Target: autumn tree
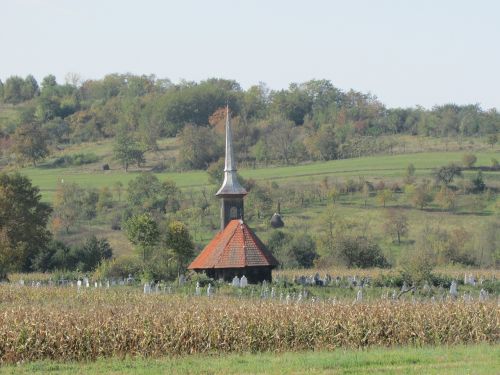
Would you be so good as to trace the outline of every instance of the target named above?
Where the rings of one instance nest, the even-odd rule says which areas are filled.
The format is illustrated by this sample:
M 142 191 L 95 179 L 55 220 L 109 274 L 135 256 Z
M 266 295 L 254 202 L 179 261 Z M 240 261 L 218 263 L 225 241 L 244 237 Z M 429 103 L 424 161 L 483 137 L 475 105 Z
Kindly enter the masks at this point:
M 385 189 L 378 191 L 378 192 L 376 196 L 378 202 L 384 206 L 382 207 L 386 207 L 386 203 L 392 200 L 393 198 L 393 194 L 391 190 L 386 188 Z
M 442 208 L 446 210 L 452 210 L 455 208 L 456 204 L 456 198 L 457 200 L 456 194 L 453 190 L 449 188 L 444 185 L 442 185 L 438 193 L 436 193 L 435 198 L 434 198 L 437 204 Z
M 416 186 L 412 185 L 407 185 L 406 192 L 414 206 L 422 209 L 426 206 L 431 202 L 433 198 L 432 196 L 431 189 L 428 183 L 424 182 Z
M 391 209 L 386 212 L 386 220 L 384 224 L 384 228 L 386 233 L 397 238 L 398 245 L 401 244 L 401 237 L 407 235 L 408 231 L 408 217 L 400 210 Z
M 469 168 L 473 167 L 477 160 L 477 157 L 473 154 L 467 153 L 469 154 L 464 154 L 462 160 L 464 167 Z

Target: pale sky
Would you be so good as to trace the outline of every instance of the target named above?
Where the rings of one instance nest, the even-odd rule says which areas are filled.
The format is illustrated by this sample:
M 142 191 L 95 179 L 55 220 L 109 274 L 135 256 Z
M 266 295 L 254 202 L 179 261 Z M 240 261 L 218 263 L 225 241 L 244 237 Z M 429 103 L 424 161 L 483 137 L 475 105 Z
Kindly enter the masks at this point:
M 384 0 L 323 0 L 181 0 L 177 1 L 161 0 L 0 0 L 0 78 L 4 81 L 8 76 L 33 74 L 38 80 L 52 72 L 62 83 L 67 72 L 78 73 L 83 79 L 100 78 L 109 73 L 151 74 L 177 82 L 181 79 L 197 81 L 212 77 L 220 77 L 237 80 L 245 89 L 262 81 L 272 89 L 286 88 L 289 83 L 324 78 L 343 90 L 353 89 L 374 94 L 389 107 L 422 105 L 427 108 L 444 103 L 469 104 L 479 103 L 484 109 L 500 107 L 500 1 L 474 0 Z

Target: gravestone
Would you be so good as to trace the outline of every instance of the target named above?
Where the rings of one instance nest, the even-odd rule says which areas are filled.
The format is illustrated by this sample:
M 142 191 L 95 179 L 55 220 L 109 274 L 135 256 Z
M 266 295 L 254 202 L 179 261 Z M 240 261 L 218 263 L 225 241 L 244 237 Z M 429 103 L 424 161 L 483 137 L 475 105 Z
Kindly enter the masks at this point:
M 210 283 L 207 288 L 207 297 L 211 297 L 213 293 L 212 287 Z
M 450 286 L 450 288 L 449 293 L 452 298 L 456 299 L 458 296 L 457 284 L 455 280 L 453 280 Z
M 248 281 L 245 275 L 243 275 L 240 280 L 240 287 L 244 288 L 245 287 L 248 285 Z
M 201 294 L 201 290 L 199 282 L 196 283 L 195 294 L 196 296 L 200 296 Z
M 481 289 L 480 291 L 479 298 L 480 301 L 486 301 L 488 299 L 489 295 L 489 294 L 485 289 Z
M 361 289 L 359 289 L 357 293 L 356 300 L 357 302 L 361 302 L 363 298 L 363 294 Z
M 232 281 L 232 286 L 235 287 L 240 287 L 240 278 L 239 280 L 238 276 L 234 276 L 234 277 Z

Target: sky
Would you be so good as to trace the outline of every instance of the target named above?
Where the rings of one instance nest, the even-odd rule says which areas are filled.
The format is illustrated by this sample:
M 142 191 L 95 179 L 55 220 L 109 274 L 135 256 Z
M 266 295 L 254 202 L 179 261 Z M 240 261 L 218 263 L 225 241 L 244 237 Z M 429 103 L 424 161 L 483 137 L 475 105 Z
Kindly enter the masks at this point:
M 480 104 L 483 109 L 500 108 L 500 1 L 430 0 L 207 0 L 135 0 L 0 0 L 0 78 L 4 81 L 8 76 L 33 74 L 39 80 L 52 73 L 63 83 L 67 73 L 77 73 L 84 79 L 98 79 L 110 73 L 151 74 L 177 82 L 182 79 L 196 81 L 214 77 L 234 79 L 245 89 L 262 81 L 271 89 L 283 89 L 293 82 L 302 82 L 312 79 L 327 79 L 342 90 L 352 89 L 372 94 L 389 107 L 412 107 L 419 105 L 429 108 L 446 103 L 465 104 Z

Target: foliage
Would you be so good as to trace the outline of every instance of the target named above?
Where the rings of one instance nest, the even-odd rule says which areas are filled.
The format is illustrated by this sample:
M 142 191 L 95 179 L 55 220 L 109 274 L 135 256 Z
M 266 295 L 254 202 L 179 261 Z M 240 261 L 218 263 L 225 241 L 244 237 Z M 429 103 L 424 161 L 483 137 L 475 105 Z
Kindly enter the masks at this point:
M 85 220 L 92 219 L 96 214 L 96 207 L 98 199 L 98 195 L 96 191 L 91 189 L 85 189 L 74 183 L 65 183 L 63 182 L 58 185 L 54 199 L 54 212 L 53 217 L 56 221 L 57 226 L 62 226 L 68 232 L 80 219 Z
M 393 209 L 386 212 L 386 221 L 384 224 L 384 229 L 388 234 L 396 237 L 398 244 L 401 244 L 401 237 L 408 235 L 408 218 L 401 210 L 397 210 Z
M 443 184 L 448 185 L 455 179 L 453 178 L 462 176 L 462 170 L 458 165 L 454 163 L 450 163 L 449 165 L 440 167 L 434 170 L 433 173 L 437 185 Z
M 41 196 L 38 188 L 32 185 L 29 179 L 17 173 L 13 174 L 0 173 L 0 279 L 4 278 L 7 272 L 18 270 L 29 270 L 33 258 L 46 247 L 51 237 L 46 227 L 51 210 L 47 204 L 41 202 Z
M 173 221 L 168 224 L 166 233 L 164 239 L 165 246 L 173 252 L 176 261 L 178 265 L 179 272 L 185 267 L 187 262 L 193 257 L 195 247 L 188 229 L 184 223 L 177 221 Z
M 378 245 L 368 238 L 360 236 L 346 235 L 347 236 L 342 236 L 335 241 L 334 247 L 335 255 L 342 263 L 348 267 L 366 268 L 371 267 L 380 267 L 382 268 L 390 266 Z
M 78 166 L 95 163 L 99 161 L 99 157 L 93 153 L 79 153 L 75 154 L 67 154 L 57 158 L 51 163 L 51 166 L 56 167 L 61 167 Z
M 125 171 L 128 171 L 129 165 L 135 162 L 139 168 L 144 161 L 144 152 L 141 146 L 133 138 L 126 130 L 124 130 L 118 134 L 115 140 L 115 144 L 113 150 L 115 159 L 121 162 L 123 166 Z
M 142 173 L 134 179 L 129 181 L 127 189 L 127 200 L 130 207 L 139 212 L 174 212 L 179 209 L 180 191 L 172 180 L 166 180 L 162 182 L 153 173 Z
M 473 167 L 477 160 L 477 157 L 473 154 L 467 153 L 469 154 L 464 154 L 462 159 L 464 167 L 469 168 Z
M 483 192 L 486 188 L 486 185 L 484 181 L 482 172 L 480 169 L 477 174 L 472 180 L 473 192 L 475 193 L 479 193 Z
M 189 169 L 206 169 L 209 164 L 217 160 L 223 155 L 222 137 L 216 135 L 213 129 L 202 127 L 197 127 L 193 125 L 186 125 L 179 135 L 180 150 L 179 159 L 179 164 L 183 167 Z
M 275 256 L 283 267 L 292 267 L 309 268 L 313 266 L 315 260 L 318 256 L 315 243 L 311 236 L 305 233 L 288 234 L 281 231 L 277 230 L 272 233 L 268 243 L 268 248 Z
M 135 215 L 129 218 L 124 224 L 128 239 L 139 249 L 142 254 L 143 263 L 145 262 L 150 254 L 152 249 L 158 242 L 160 234 L 159 232 L 158 225 L 148 212 L 143 214 Z
M 94 273 L 94 277 L 101 279 L 122 278 L 126 278 L 130 276 L 135 276 L 139 275 L 143 268 L 143 264 L 139 258 L 135 256 L 120 256 L 120 257 L 104 260 L 99 264 Z
M 103 261 L 112 257 L 112 249 L 109 243 L 106 239 L 98 239 L 94 236 L 91 236 L 81 245 L 70 248 L 60 241 L 54 241 L 43 251 L 36 256 L 33 263 L 33 269 L 36 271 L 45 272 L 55 270 L 59 270 L 89 272 L 94 270 Z
M 32 162 L 35 167 L 37 162 L 37 161 L 42 159 L 48 155 L 49 153 L 47 146 L 45 134 L 41 129 L 40 125 L 33 123 L 20 125 L 16 130 L 13 137 L 14 143 L 13 149 L 16 154 L 22 160 L 28 160 Z

